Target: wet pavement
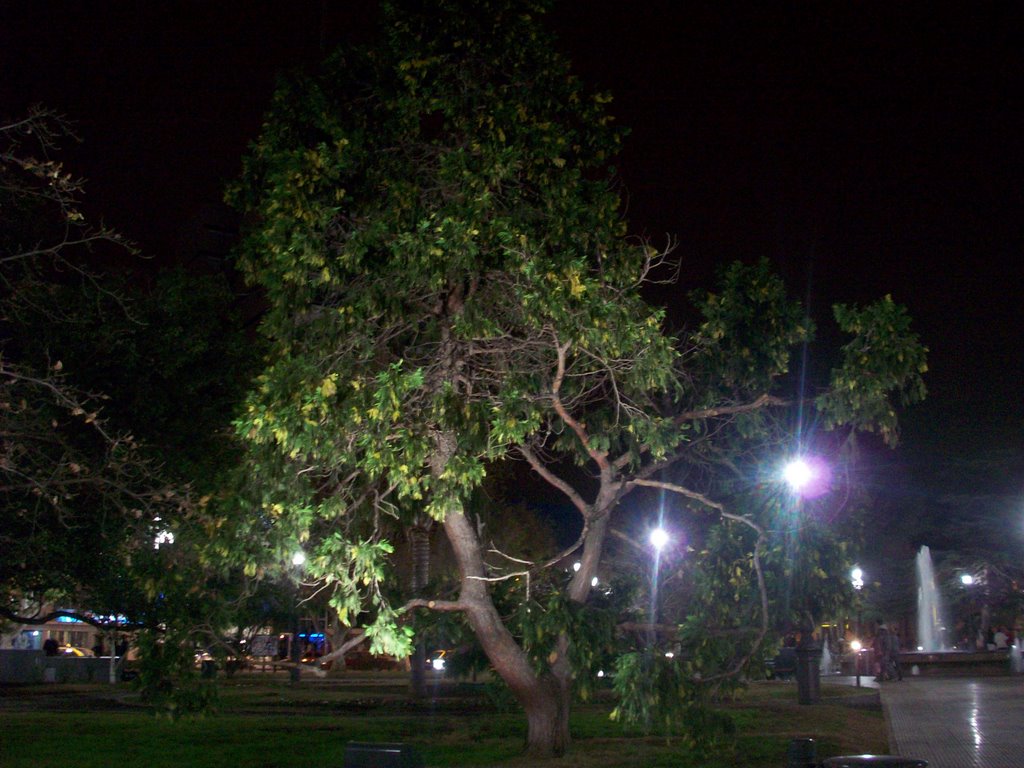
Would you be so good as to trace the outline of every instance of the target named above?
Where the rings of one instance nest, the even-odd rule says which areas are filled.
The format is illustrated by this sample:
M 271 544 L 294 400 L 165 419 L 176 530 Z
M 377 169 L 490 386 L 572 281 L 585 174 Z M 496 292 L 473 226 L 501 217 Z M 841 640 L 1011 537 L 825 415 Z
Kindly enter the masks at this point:
M 890 751 L 898 756 L 928 760 L 929 768 L 1021 768 L 1024 764 L 1024 676 L 1001 677 L 907 677 L 901 682 L 885 682 L 880 686 L 882 703 L 890 731 Z

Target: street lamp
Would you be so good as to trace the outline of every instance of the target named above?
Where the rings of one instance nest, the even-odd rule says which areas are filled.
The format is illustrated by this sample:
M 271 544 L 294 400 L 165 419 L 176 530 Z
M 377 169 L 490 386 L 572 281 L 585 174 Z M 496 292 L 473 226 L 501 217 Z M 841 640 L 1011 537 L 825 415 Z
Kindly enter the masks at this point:
M 855 652 L 855 663 L 856 687 L 861 687 L 861 683 L 860 658 L 863 647 L 860 640 L 854 639 L 850 644 L 850 648 Z
M 810 464 L 805 460 L 800 457 L 789 462 L 785 467 L 783 471 L 783 477 L 787 483 L 794 492 L 798 493 L 810 483 L 814 476 L 813 470 Z
M 864 570 L 856 565 L 850 572 L 851 583 L 856 593 L 856 632 L 857 638 L 860 638 L 862 604 L 861 601 L 861 591 L 864 585 Z M 862 645 L 859 639 L 855 639 L 851 642 L 850 646 L 855 652 L 855 663 L 856 687 L 861 687 L 861 664 L 860 659 L 861 655 Z
M 824 494 L 829 490 L 831 479 L 831 471 L 827 463 L 820 458 L 813 456 L 801 456 L 788 461 L 781 470 L 781 477 L 793 494 L 805 498 L 815 498 Z
M 855 566 L 851 571 L 851 579 L 852 585 L 855 590 L 861 590 L 864 585 L 864 572 L 859 566 Z
M 655 551 L 660 554 L 661 550 L 669 543 L 670 539 L 669 533 L 659 526 L 651 530 L 649 537 L 650 544 L 654 547 Z
M 649 642 L 652 648 L 655 644 L 656 636 L 655 626 L 658 620 L 657 609 L 658 574 L 660 566 L 660 558 L 662 550 L 670 541 L 670 536 L 664 528 L 657 526 L 650 531 L 648 539 L 654 551 L 653 565 L 651 579 L 651 601 L 650 616 L 651 626 L 649 634 Z
M 288 670 L 291 683 L 298 683 L 301 678 L 301 668 L 302 650 L 299 644 L 300 625 L 299 604 L 300 578 L 301 570 L 307 559 L 305 554 L 302 550 L 298 550 L 292 555 L 291 562 L 293 567 L 294 593 L 294 617 L 293 621 L 290 660 L 293 666 Z

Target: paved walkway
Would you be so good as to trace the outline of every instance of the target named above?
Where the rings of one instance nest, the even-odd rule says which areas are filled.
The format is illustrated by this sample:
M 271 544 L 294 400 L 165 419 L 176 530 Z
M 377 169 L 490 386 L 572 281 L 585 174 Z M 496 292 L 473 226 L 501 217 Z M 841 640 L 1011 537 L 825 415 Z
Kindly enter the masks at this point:
M 893 754 L 927 760 L 930 768 L 1021 768 L 1024 764 L 1024 678 L 1017 676 L 962 678 L 905 677 L 903 682 L 886 682 L 881 685 L 881 699 L 890 731 L 890 746 Z

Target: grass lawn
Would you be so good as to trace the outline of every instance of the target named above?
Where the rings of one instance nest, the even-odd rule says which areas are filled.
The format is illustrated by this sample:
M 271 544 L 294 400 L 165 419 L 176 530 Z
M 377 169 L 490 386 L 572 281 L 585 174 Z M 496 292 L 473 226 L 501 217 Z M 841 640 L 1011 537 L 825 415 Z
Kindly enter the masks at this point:
M 402 677 L 351 677 L 338 681 L 309 681 L 294 687 L 282 680 L 241 677 L 223 684 L 220 714 L 171 724 L 133 705 L 133 696 L 123 688 L 117 691 L 121 706 L 112 705 L 110 688 L 53 686 L 32 690 L 4 690 L 0 732 L 0 764 L 6 768 L 43 768 L 74 765 L 78 768 L 276 768 L 341 767 L 347 741 L 401 741 L 413 744 L 428 766 L 496 766 L 524 768 L 540 764 L 520 756 L 525 726 L 519 713 L 495 712 L 472 688 L 448 685 L 434 701 L 417 705 L 409 702 Z M 698 760 L 679 743 L 642 735 L 608 720 L 608 701 L 575 707 L 572 722 L 574 742 L 571 754 L 556 763 L 559 768 L 685 768 L 689 766 L 771 768 L 784 765 L 789 740 L 811 736 L 817 740 L 819 759 L 833 754 L 887 753 L 886 728 L 880 711 L 845 707 L 833 702 L 799 707 L 792 683 L 756 683 L 738 700 L 721 705 L 738 724 L 735 742 L 718 753 Z M 856 689 L 823 686 L 824 697 L 848 695 Z M 52 711 L 56 703 L 69 709 Z

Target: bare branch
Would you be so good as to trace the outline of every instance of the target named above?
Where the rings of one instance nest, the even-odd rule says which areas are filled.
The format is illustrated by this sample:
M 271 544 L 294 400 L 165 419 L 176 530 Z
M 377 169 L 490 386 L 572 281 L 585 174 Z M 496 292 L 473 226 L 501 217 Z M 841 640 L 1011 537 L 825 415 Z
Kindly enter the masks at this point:
M 704 420 L 750 412 L 767 407 L 789 405 L 789 401 L 767 394 L 761 395 L 752 402 L 731 406 L 724 406 L 684 412 L 676 416 L 675 423 L 680 424 L 690 421 Z
M 427 608 L 431 610 L 442 612 L 460 612 L 466 610 L 467 606 L 463 603 L 459 601 L 439 600 L 423 598 L 417 598 L 408 601 L 399 609 L 398 613 L 404 613 L 417 608 Z
M 593 512 L 591 505 L 587 503 L 575 488 L 549 470 L 543 463 L 532 448 L 525 445 L 517 446 L 518 451 L 527 461 L 533 470 L 552 486 L 563 493 L 586 520 L 590 518 Z

